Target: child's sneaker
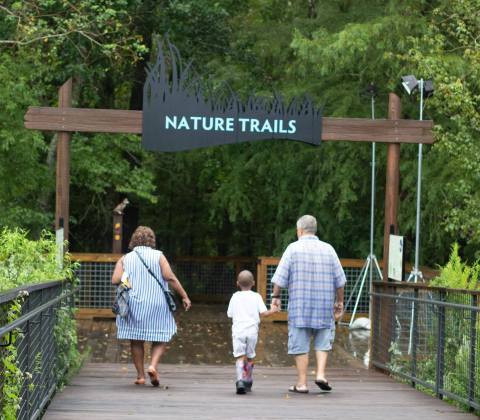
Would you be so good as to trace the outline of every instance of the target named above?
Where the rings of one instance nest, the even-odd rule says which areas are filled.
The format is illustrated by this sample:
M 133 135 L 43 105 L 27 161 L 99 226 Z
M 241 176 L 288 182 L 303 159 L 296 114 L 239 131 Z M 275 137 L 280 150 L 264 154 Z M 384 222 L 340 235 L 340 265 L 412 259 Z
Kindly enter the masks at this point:
M 238 394 L 242 394 L 242 395 L 246 393 L 246 385 L 244 381 L 240 380 L 236 382 L 236 393 Z

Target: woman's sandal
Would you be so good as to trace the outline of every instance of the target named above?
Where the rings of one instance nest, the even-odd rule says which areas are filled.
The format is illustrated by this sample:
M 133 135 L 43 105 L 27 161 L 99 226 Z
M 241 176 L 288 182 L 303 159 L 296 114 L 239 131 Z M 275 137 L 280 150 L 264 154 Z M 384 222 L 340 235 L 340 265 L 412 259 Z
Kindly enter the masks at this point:
M 145 379 L 143 378 L 137 378 L 134 383 L 136 385 L 145 385 Z
M 154 367 L 152 366 L 148 368 L 147 373 L 150 379 L 152 386 L 157 387 L 160 385 L 158 373 Z
M 327 381 L 321 380 L 316 380 L 315 383 L 321 390 L 325 392 L 329 392 L 332 391 L 332 387 L 329 385 Z
M 309 393 L 309 390 L 307 388 L 303 389 L 298 389 L 296 385 L 293 385 L 289 387 L 288 391 L 294 393 L 305 394 Z

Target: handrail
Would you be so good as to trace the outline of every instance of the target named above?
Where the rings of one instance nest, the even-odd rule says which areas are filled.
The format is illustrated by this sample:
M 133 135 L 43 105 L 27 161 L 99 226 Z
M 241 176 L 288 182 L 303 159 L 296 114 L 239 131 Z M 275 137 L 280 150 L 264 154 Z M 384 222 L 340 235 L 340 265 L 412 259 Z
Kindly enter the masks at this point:
M 29 284 L 5 291 L 5 292 L 0 293 L 0 304 L 8 302 L 17 298 L 19 292 L 25 291 L 29 293 L 45 288 L 55 287 L 66 280 L 53 280 L 48 282 L 43 283 L 39 283 Z
M 461 289 L 451 288 L 440 286 L 432 286 L 428 284 L 419 283 L 401 282 L 384 282 L 374 281 L 373 284 L 374 286 L 384 288 L 403 288 L 410 289 L 427 290 L 436 291 L 462 293 L 470 295 L 480 295 L 480 290 Z
M 400 300 L 417 302 L 436 305 L 440 306 L 456 308 L 460 309 L 464 309 L 472 311 L 480 312 L 480 306 L 474 306 L 462 304 L 455 303 L 446 301 L 442 301 L 434 299 L 426 299 L 415 297 L 395 295 L 382 293 L 372 292 L 371 295 L 375 297 L 380 297 L 391 298 L 396 300 Z
M 0 328 L 0 337 L 1 337 L 17 328 L 21 325 L 33 318 L 40 313 L 44 311 L 54 305 L 58 302 L 74 294 L 77 289 L 73 289 L 68 292 L 61 294 L 55 298 L 21 316 L 15 320 L 8 324 Z

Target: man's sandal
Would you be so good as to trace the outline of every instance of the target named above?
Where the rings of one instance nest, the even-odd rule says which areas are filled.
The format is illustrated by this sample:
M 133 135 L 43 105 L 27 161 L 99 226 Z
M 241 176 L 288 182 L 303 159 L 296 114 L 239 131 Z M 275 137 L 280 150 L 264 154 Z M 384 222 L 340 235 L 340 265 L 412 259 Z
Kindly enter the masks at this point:
M 321 390 L 325 392 L 329 392 L 332 391 L 332 387 L 329 385 L 327 381 L 321 380 L 316 380 L 315 383 Z
M 296 385 L 293 385 L 289 387 L 288 391 L 294 393 L 305 394 L 309 393 L 309 390 L 307 388 L 303 389 L 298 389 Z

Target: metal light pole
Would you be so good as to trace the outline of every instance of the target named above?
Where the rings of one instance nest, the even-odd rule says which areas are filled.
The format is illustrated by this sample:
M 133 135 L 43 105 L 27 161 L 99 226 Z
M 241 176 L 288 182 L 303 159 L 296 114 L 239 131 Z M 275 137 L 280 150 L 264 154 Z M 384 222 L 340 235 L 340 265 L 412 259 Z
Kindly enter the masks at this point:
M 419 279 L 423 281 L 423 275 L 419 269 L 420 236 L 421 193 L 422 177 L 422 162 L 423 144 L 419 142 L 418 151 L 418 161 L 417 184 L 416 220 L 415 250 L 415 260 L 413 269 L 408 278 L 407 281 L 412 281 L 416 283 Z M 422 121 L 423 119 L 423 107 L 424 85 L 424 81 L 422 77 L 419 81 L 420 99 L 420 103 L 419 120 Z
M 374 253 L 374 225 L 375 203 L 375 176 L 376 154 L 376 143 L 372 141 L 371 166 L 371 204 L 370 227 L 370 251 L 368 256 L 351 291 L 346 303 L 345 308 L 349 305 L 358 286 L 359 286 L 354 308 L 348 326 L 352 327 L 356 314 L 367 276 L 367 272 L 369 275 L 369 319 L 371 319 L 372 311 L 372 294 L 373 271 L 375 266 L 380 279 L 384 280 L 376 257 Z M 371 115 L 373 121 L 375 118 L 375 89 L 374 85 L 370 85 L 368 91 L 371 96 Z

